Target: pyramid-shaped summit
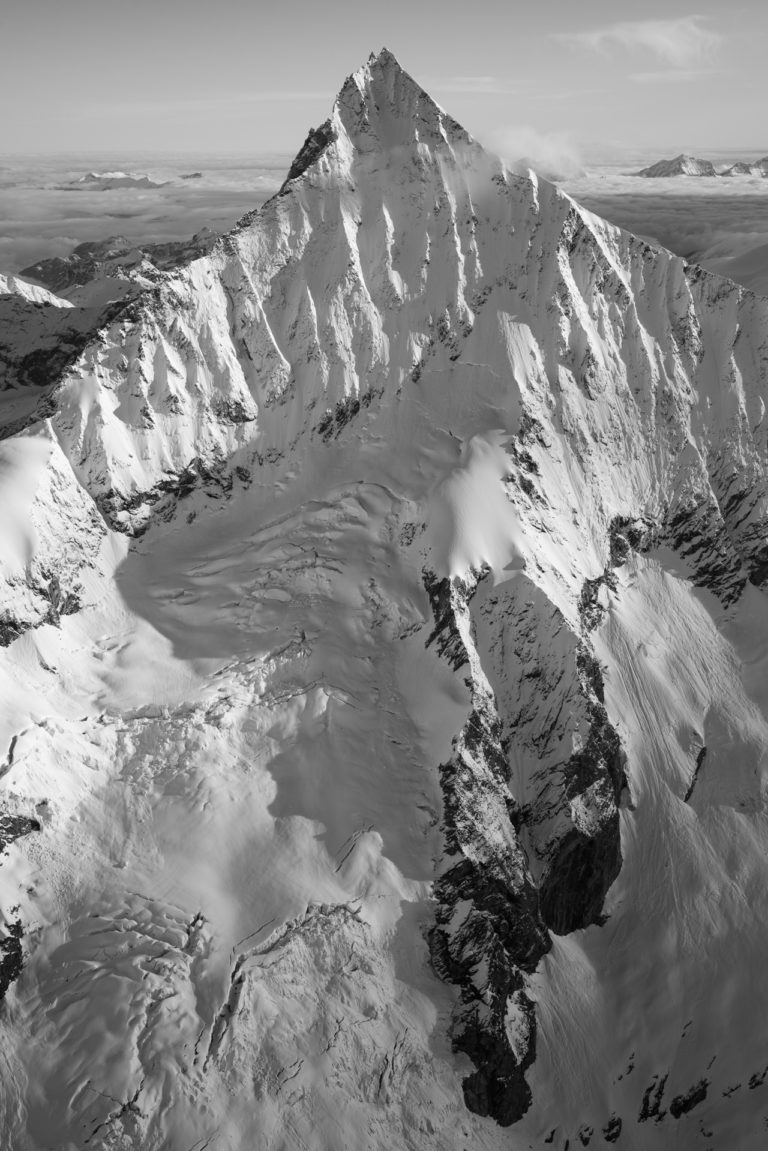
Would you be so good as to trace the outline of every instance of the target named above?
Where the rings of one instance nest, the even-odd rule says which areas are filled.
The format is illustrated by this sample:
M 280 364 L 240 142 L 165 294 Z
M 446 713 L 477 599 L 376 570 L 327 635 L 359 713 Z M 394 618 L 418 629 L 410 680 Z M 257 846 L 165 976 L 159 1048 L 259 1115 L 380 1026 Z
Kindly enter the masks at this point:
M 283 187 L 306 172 L 336 140 L 342 140 L 346 148 L 362 154 L 384 151 L 421 144 L 432 147 L 473 145 L 472 138 L 401 66 L 392 52 L 385 48 L 377 54 L 372 53 L 364 65 L 348 77 L 335 99 L 331 115 L 320 127 L 311 130 L 290 168 Z

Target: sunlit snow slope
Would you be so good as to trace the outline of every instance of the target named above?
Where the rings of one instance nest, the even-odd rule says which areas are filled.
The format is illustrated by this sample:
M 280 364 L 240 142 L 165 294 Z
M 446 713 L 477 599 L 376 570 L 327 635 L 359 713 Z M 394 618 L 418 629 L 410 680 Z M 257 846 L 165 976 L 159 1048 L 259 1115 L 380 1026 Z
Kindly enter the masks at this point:
M 551 186 L 509 174 L 382 52 L 344 84 L 327 123 L 310 133 L 280 193 L 203 256 L 107 314 L 68 308 L 65 351 L 54 354 L 62 302 L 10 285 L 2 404 L 14 405 L 0 448 L 1 903 L 0 1128 L 11 1148 L 258 1151 L 544 1148 L 763 1148 L 768 1134 L 768 823 L 765 810 L 768 632 L 767 301 L 599 221 Z M 29 333 L 41 331 L 46 354 L 30 362 Z

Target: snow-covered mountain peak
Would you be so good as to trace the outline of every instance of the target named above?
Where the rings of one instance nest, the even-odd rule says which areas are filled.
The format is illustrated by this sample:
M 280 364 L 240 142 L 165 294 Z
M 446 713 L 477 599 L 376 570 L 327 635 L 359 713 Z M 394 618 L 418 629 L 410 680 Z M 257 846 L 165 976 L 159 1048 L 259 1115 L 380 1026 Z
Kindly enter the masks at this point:
M 712 162 L 684 153 L 677 156 L 670 160 L 662 160 L 635 173 L 640 177 L 661 178 L 679 176 L 712 177 L 718 174 Z
M 471 138 L 400 65 L 394 55 L 386 48 L 377 55 L 372 55 L 366 63 L 346 81 L 334 104 L 334 114 L 354 144 L 363 151 L 371 145 L 386 149 L 420 143 L 429 146 L 438 146 L 448 143 L 470 144 Z
M 384 154 L 390 158 L 394 150 L 459 148 L 469 146 L 479 151 L 471 137 L 400 65 L 393 53 L 385 48 L 377 54 L 372 53 L 367 62 L 347 78 L 334 102 L 331 116 L 318 129 L 312 129 L 290 168 L 284 187 L 307 171 L 325 156 L 325 171 L 344 169 L 353 153 L 356 157 Z
M 768 988 L 758 974 L 767 947 L 765 618 L 761 588 L 768 578 L 768 303 L 602 222 L 544 181 L 515 176 L 476 143 L 383 51 L 346 81 L 327 121 L 307 138 L 281 192 L 198 258 L 179 262 L 134 300 L 102 314 L 0 282 L 11 337 L 0 345 L 4 409 L 15 413 L 0 447 L 0 679 L 4 796 L 0 824 L 13 858 L 0 869 L 6 924 L 0 931 L 0 991 L 9 1001 L 0 1125 L 23 1151 L 56 1145 L 183 1151 L 198 1145 L 424 1151 L 614 1143 L 644 1151 L 680 1146 L 701 1115 L 719 1146 L 763 1147 L 740 1138 L 760 1120 L 765 1038 L 742 1021 L 768 1015 Z M 751 978 L 733 981 L 743 952 Z

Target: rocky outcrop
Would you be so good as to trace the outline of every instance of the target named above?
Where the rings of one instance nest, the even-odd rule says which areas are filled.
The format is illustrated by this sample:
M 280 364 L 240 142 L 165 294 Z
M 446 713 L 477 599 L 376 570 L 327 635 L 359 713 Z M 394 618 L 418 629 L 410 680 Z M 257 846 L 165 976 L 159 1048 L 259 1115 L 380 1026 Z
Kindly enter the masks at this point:
M 62 616 L 73 614 L 80 610 L 82 589 L 79 584 L 63 590 L 59 576 L 55 572 L 41 571 L 40 582 L 36 582 L 33 576 L 24 582 L 24 587 L 36 603 L 40 604 L 42 614 L 35 619 L 14 616 L 8 609 L 0 610 L 0 646 L 7 646 L 32 627 L 45 623 L 58 625 Z M 48 604 L 44 611 L 42 604 Z
M 605 707 L 602 671 L 592 649 L 589 632 L 599 625 L 601 609 L 596 596 L 602 581 L 586 581 L 578 603 L 582 624 L 581 635 L 569 625 L 563 613 L 523 574 L 478 598 L 475 613 L 479 641 L 487 652 L 486 666 L 498 703 L 505 753 L 519 764 L 516 780 L 521 808 L 520 831 L 538 887 L 542 919 L 552 931 L 562 935 L 600 921 L 605 896 L 621 867 L 619 807 L 626 783 L 625 758 L 617 732 L 609 720 Z
M 501 723 L 472 638 L 469 605 L 478 578 L 439 580 L 427 571 L 425 578 L 436 626 L 429 639 L 456 670 L 467 666 L 472 703 L 467 723 L 455 739 L 452 759 L 440 767 L 446 859 L 434 889 L 437 902 L 436 922 L 429 937 L 432 961 L 437 973 L 460 987 L 460 999 L 454 1011 L 451 1034 L 455 1048 L 470 1056 L 477 1070 L 463 1081 L 466 1105 L 479 1114 L 489 1115 L 505 1126 L 522 1117 L 532 1099 L 524 1074 L 535 1058 L 536 1021 L 533 1002 L 526 993 L 524 975 L 532 972 L 551 945 L 538 908 L 538 897 L 516 832 L 520 810 L 509 788 L 507 763 L 501 745 Z
M 17 918 L 8 918 L 4 909 L 0 909 L 3 921 L 0 927 L 0 1004 L 4 999 L 9 987 L 19 976 L 23 968 L 23 949 L 24 927 L 22 921 L 18 916 L 19 907 L 14 907 L 9 914 Z M 41 824 L 37 819 L 8 810 L 0 810 L 0 858 L 13 842 L 31 833 L 41 831 Z M 9 770 L 12 759 L 12 748 L 5 769 Z
M 291 164 L 285 181 L 283 185 L 283 190 L 294 180 L 300 177 L 323 153 L 336 137 L 329 119 L 316 129 L 311 129 L 304 143 Z
M 622 1119 L 614 1113 L 602 1129 L 602 1135 L 604 1140 L 608 1143 L 617 1143 L 622 1133 L 623 1124 Z
M 22 942 L 24 934 L 23 926 L 20 920 L 16 919 L 5 923 L 4 932 L 0 937 L 0 1004 L 4 999 L 9 987 L 19 976 L 23 968 L 23 947 Z
M 121 285 L 133 285 L 134 294 L 159 282 L 162 278 L 161 273 L 178 267 L 211 251 L 217 239 L 216 233 L 204 227 L 189 239 L 148 243 L 132 241 L 122 236 L 114 236 L 99 240 L 88 240 L 76 246 L 68 256 L 46 258 L 22 270 L 21 275 L 41 284 L 60 296 L 72 294 L 77 299 L 79 294 L 73 290 L 96 281 L 115 281 L 114 298 L 125 298 L 126 293 L 120 290 Z M 196 179 L 201 173 L 192 173 L 182 179 Z
M 708 1080 L 702 1079 L 683 1094 L 674 1097 L 671 1101 L 669 1107 L 670 1114 L 676 1119 L 687 1113 L 707 1098 L 708 1088 Z
M 534 1005 L 525 988 L 525 975 L 532 973 L 551 945 L 548 930 L 562 935 L 601 921 L 605 897 L 621 868 L 619 805 L 626 782 L 625 759 L 618 736 L 606 714 L 601 671 L 585 637 L 570 632 L 560 612 L 523 576 L 493 589 L 483 587 L 483 575 L 439 580 L 429 571 L 424 576 L 435 623 L 428 640 L 456 671 L 466 671 L 472 711 L 454 742 L 454 757 L 440 767 L 445 861 L 435 888 L 438 908 L 430 946 L 436 972 L 462 989 L 451 1030 L 455 1047 L 472 1057 L 478 1070 L 463 1083 L 467 1106 L 506 1125 L 521 1117 L 531 1101 L 524 1074 L 535 1056 L 536 1026 Z M 513 778 L 511 756 L 526 760 L 526 772 Z M 546 628 L 560 632 L 560 643 L 547 642 Z M 548 724 L 544 699 L 555 709 L 554 722 Z M 580 746 L 569 755 L 562 754 L 569 741 Z M 552 655 L 558 650 L 564 652 L 559 667 Z

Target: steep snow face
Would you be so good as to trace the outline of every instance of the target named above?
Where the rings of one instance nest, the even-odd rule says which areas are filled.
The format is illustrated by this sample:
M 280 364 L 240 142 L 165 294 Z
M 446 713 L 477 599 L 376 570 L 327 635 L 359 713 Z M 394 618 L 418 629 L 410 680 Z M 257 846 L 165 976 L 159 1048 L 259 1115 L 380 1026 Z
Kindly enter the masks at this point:
M 0 670 L 9 858 L 0 869 L 9 973 L 6 997 L 4 1128 L 20 1149 L 62 1144 L 188 1150 L 198 1139 L 227 1147 L 495 1148 L 604 1142 L 660 1149 L 711 1130 L 719 1145 L 760 1146 L 762 1034 L 748 1023 L 766 1007 L 764 756 L 768 703 L 759 675 L 766 657 L 766 395 L 768 302 L 586 214 L 548 183 L 513 176 L 484 151 L 383 52 L 345 82 L 328 121 L 309 135 L 278 195 L 204 255 L 110 314 L 38 382 L 49 408 L 3 442 L 3 630 Z
M 85 593 L 83 581 L 94 583 L 93 577 L 106 572 L 99 556 L 108 532 L 93 502 L 77 483 L 70 467 L 48 425 L 39 425 L 0 443 L 0 531 L 4 543 L 0 560 L 0 585 L 4 591 L 0 612 L 0 645 L 6 646 L 30 628 L 46 623 L 58 624 L 61 616 L 78 611 Z

